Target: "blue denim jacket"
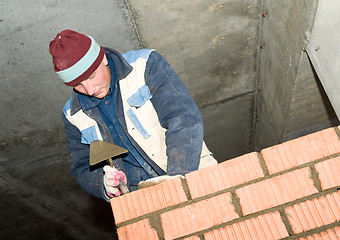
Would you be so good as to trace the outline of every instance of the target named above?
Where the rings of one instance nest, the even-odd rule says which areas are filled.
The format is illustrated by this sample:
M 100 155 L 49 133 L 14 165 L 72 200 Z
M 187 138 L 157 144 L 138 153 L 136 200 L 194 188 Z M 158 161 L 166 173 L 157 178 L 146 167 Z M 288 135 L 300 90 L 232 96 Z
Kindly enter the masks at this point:
M 138 178 L 141 180 L 165 174 L 171 175 L 184 174 L 198 169 L 202 147 L 203 139 L 203 124 L 201 116 L 195 103 L 183 83 L 165 59 L 160 54 L 155 51 L 151 52 L 146 63 L 144 74 L 145 83 L 150 92 L 150 100 L 157 113 L 160 124 L 166 131 L 165 136 L 167 160 L 167 168 L 165 172 L 153 161 L 147 156 L 143 150 L 128 133 L 123 112 L 119 81 L 129 75 L 132 71 L 132 67 L 128 62 L 136 56 L 140 55 L 142 50 L 129 52 L 123 56 L 114 50 L 110 49 L 105 49 L 106 56 L 113 61 L 116 74 L 116 79 L 114 95 L 114 99 L 115 111 L 118 121 L 134 149 L 127 149 L 130 151 L 134 151 L 139 154 L 138 161 L 138 167 L 134 168 L 129 164 L 123 161 L 117 161 L 116 167 L 125 172 L 128 176 L 128 181 L 135 182 Z M 66 134 L 68 141 L 68 148 L 72 158 L 71 172 L 77 179 L 81 187 L 91 195 L 108 200 L 103 185 L 103 171 L 100 165 L 90 168 L 89 163 L 89 144 L 81 143 L 82 135 L 76 126 L 75 126 L 66 118 L 64 110 L 63 118 L 65 125 Z M 99 128 L 104 141 L 113 142 L 109 129 L 97 107 L 93 107 L 83 111 L 98 123 Z M 70 115 L 74 114 L 81 109 L 82 105 L 78 97 L 78 93 L 74 92 L 69 102 L 64 106 L 70 108 Z M 131 104 L 137 104 L 141 102 L 137 98 L 133 98 L 136 102 Z

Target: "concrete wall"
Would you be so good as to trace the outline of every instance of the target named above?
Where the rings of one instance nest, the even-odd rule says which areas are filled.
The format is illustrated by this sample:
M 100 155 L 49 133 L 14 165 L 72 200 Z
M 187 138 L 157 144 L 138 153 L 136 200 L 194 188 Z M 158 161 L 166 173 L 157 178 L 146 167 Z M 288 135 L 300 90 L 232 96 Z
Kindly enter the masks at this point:
M 340 49 L 338 45 L 340 38 L 338 31 L 334 31 L 340 23 L 340 18 L 338 12 L 340 6 L 340 2 L 335 0 L 328 1 L 320 1 L 317 7 L 315 19 L 312 29 L 307 40 L 306 50 L 316 72 L 319 77 L 336 113 L 338 118 L 340 118 L 340 84 L 338 80 L 340 77 L 339 66 L 340 68 Z
M 265 0 L 262 30 L 262 47 L 260 56 L 260 86 L 257 98 L 258 108 L 256 134 L 255 142 L 257 150 L 309 133 L 331 126 L 336 125 L 338 121 L 326 95 L 304 49 L 306 41 L 306 35 L 313 27 L 316 8 L 319 1 L 283 1 Z
M 220 0 L 209 2 L 202 0 L 176 2 L 153 0 L 147 2 L 134 0 L 96 1 L 46 1 L 38 0 L 33 2 L 4 0 L 0 5 L 3 13 L 0 22 L 0 77 L 1 81 L 0 98 L 1 113 L 0 118 L 0 141 L 3 146 L 14 139 L 24 139 L 42 132 L 53 135 L 55 129 L 63 129 L 60 115 L 63 104 L 69 97 L 71 89 L 64 86 L 52 69 L 51 57 L 48 52 L 48 44 L 58 32 L 68 27 L 94 36 L 101 45 L 115 48 L 122 52 L 132 49 L 147 48 L 154 48 L 166 57 L 186 85 L 200 109 L 205 123 L 205 140 L 217 159 L 222 161 L 253 150 L 255 145 L 258 149 L 304 134 L 336 124 L 337 120 L 327 97 L 320 84 L 304 50 L 306 37 L 306 33 L 312 29 L 318 0 L 291 1 L 255 0 L 238 1 L 234 0 Z
M 1 10 L 0 31 L 0 77 L 1 81 L 0 98 L 1 113 L 0 118 L 0 141 L 7 141 L 12 138 L 29 135 L 33 132 L 45 131 L 61 126 L 61 111 L 63 105 L 70 95 L 71 90 L 63 85 L 53 70 L 53 65 L 48 50 L 49 43 L 59 31 L 68 28 L 84 32 L 97 38 L 97 41 L 104 45 L 114 45 L 118 50 L 125 51 L 139 46 L 135 33 L 131 24 L 131 19 L 123 2 L 119 1 L 56 1 L 50 0 L 46 1 L 40 0 L 35 1 L 5 0 L 0 3 Z
M 94 37 L 101 45 L 114 48 L 122 52 L 143 47 L 156 49 L 168 59 L 187 87 L 200 108 L 206 127 L 206 142 L 219 160 L 224 160 L 251 151 L 252 137 L 254 96 L 253 92 L 257 76 L 256 65 L 259 37 L 259 27 L 261 2 L 257 0 L 247 0 L 243 1 L 231 0 L 206 1 L 202 0 L 190 1 L 161 1 L 157 0 L 145 1 L 130 0 L 98 1 L 66 1 L 40 0 L 34 1 L 6 0 L 1 2 L 0 39 L 0 52 L 1 64 L 0 77 L 2 84 L 0 99 L 1 112 L 0 119 L 0 141 L 4 144 L 14 138 L 27 138 L 38 132 L 51 132 L 56 128 L 63 128 L 61 120 L 61 110 L 64 103 L 70 96 L 71 90 L 62 84 L 53 70 L 48 48 L 49 43 L 59 31 L 68 28 L 83 32 Z

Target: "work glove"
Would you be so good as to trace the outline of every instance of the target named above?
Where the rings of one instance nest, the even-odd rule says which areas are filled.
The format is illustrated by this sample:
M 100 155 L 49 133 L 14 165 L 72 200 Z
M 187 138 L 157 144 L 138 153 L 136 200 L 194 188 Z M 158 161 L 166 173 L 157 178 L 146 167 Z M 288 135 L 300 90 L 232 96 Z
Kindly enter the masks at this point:
M 148 187 L 161 183 L 161 182 L 169 180 L 173 178 L 178 177 L 185 178 L 181 175 L 170 176 L 168 175 L 162 175 L 160 176 L 148 179 L 144 181 L 139 182 L 138 185 L 138 189 L 142 189 L 143 188 Z
M 118 170 L 118 169 L 106 165 L 103 169 L 105 174 L 104 175 L 104 180 L 103 180 L 106 192 L 109 197 L 116 197 L 121 195 L 121 193 L 118 187 L 120 183 L 120 179 L 122 179 L 125 184 L 127 183 L 126 175 L 121 171 Z

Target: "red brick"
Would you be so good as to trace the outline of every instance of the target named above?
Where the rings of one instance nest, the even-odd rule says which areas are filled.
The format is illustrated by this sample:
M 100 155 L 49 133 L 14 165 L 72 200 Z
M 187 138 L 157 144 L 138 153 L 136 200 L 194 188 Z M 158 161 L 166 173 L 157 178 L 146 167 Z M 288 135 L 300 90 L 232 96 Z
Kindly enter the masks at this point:
M 163 182 L 157 185 L 146 188 L 126 194 L 116 198 L 111 198 L 111 205 L 115 220 L 115 223 L 118 225 L 128 220 L 171 206 L 184 202 L 188 200 L 185 194 L 182 184 L 181 179 L 179 177 Z
M 246 186 L 236 190 L 236 194 L 240 199 L 240 203 L 242 210 L 243 214 L 246 215 L 270 208 L 276 206 L 301 198 L 312 194 L 317 192 L 317 188 L 315 187 L 310 175 L 310 168 L 303 168 L 294 171 L 265 180 Z
M 158 236 L 157 231 L 153 228 L 151 226 L 148 219 L 144 219 L 144 220 L 121 227 L 117 229 L 117 232 L 119 240 L 137 240 L 135 239 L 142 240 L 159 240 Z
M 305 238 L 300 238 L 297 240 L 310 240 L 323 239 L 336 240 L 340 239 L 340 227 L 337 227 L 333 229 L 329 229 L 325 231 L 320 233 L 321 234 L 314 234 L 309 236 Z
M 339 186 L 340 184 L 340 173 L 339 175 L 340 169 L 340 157 L 336 157 L 336 158 L 321 162 L 315 165 L 315 170 L 319 173 L 319 177 L 321 184 L 321 186 L 323 190 Z
M 191 195 L 193 199 L 223 190 L 258 178 L 264 177 L 263 171 L 260 164 L 257 154 L 256 152 L 244 155 L 204 169 L 186 174 L 186 178 Z
M 285 212 L 292 227 L 293 233 L 299 233 L 329 224 L 340 220 L 340 192 L 336 192 L 317 199 L 309 200 L 286 208 Z
M 165 239 L 171 239 L 181 237 L 202 230 L 212 227 L 216 225 L 230 221 L 239 217 L 235 211 L 235 207 L 231 204 L 231 193 L 224 193 L 208 199 L 200 201 L 184 207 L 172 210 L 168 212 L 161 214 L 161 218 L 164 234 Z
M 204 234 L 205 240 L 222 240 L 227 239 L 234 240 L 232 239 L 239 240 L 239 239 L 246 240 L 263 240 L 280 239 L 286 237 L 288 237 L 288 233 L 282 220 L 278 212 L 274 212 L 263 215 L 237 223 L 218 229 L 209 232 Z
M 305 136 L 271 147 L 262 150 L 261 152 L 270 174 L 276 173 L 285 170 L 328 156 L 335 154 L 340 152 L 340 142 L 338 136 L 333 128 L 330 128 Z
M 185 240 L 200 240 L 200 237 L 198 236 L 193 236 L 188 238 L 182 239 Z

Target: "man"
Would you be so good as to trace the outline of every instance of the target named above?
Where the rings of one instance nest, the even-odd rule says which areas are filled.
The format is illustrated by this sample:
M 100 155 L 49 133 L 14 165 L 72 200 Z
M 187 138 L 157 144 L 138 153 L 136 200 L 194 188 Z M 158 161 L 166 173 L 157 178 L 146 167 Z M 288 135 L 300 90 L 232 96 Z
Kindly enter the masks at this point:
M 203 141 L 203 125 L 199 110 L 184 85 L 168 63 L 157 51 L 146 49 L 128 52 L 122 55 L 114 50 L 101 47 L 92 37 L 70 30 L 63 30 L 50 43 L 49 49 L 54 65 L 54 70 L 67 86 L 73 87 L 73 94 L 62 110 L 68 144 L 68 149 L 72 157 L 71 172 L 77 179 L 81 187 L 91 195 L 107 200 L 120 194 L 118 187 L 120 179 L 127 182 L 130 190 L 136 190 L 139 182 L 147 180 L 152 181 L 160 176 L 168 176 L 183 175 L 187 173 L 209 165 L 216 164 L 216 161 L 206 147 Z M 115 161 L 116 170 L 108 166 L 98 166 L 94 168 L 89 166 L 89 144 L 94 140 L 103 140 L 127 149 L 128 153 Z

